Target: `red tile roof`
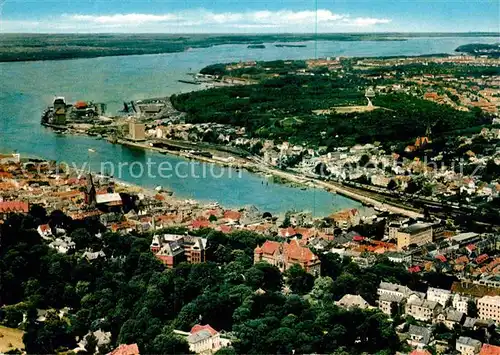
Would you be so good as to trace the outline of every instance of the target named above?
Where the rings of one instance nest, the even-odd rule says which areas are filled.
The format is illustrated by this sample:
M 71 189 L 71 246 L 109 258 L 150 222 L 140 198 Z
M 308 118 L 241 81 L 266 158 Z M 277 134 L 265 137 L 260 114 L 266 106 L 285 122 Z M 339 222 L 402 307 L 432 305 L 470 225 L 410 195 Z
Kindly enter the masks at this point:
M 489 258 L 488 254 L 483 254 L 479 256 L 475 259 L 475 260 L 477 264 L 480 264 L 484 262 Z
M 192 221 L 191 223 L 191 227 L 194 229 L 204 228 L 208 228 L 210 225 L 210 221 L 204 218 L 199 218 L 197 219 Z
M 280 228 L 279 231 L 279 235 L 282 237 L 291 237 L 297 235 L 298 233 L 294 228 L 290 227 L 286 228 Z
M 47 224 L 42 224 L 44 225 L 40 225 L 39 227 L 41 231 L 41 232 L 45 232 L 49 230 L 50 230 L 50 226 Z
M 83 101 L 80 101 L 76 102 L 74 106 L 78 109 L 82 109 L 87 107 L 87 103 Z
M 316 255 L 308 248 L 301 246 L 297 240 L 291 240 L 289 244 L 287 243 L 281 243 L 273 241 L 266 241 L 261 247 L 257 247 L 255 250 L 256 254 L 262 252 L 263 254 L 274 255 L 282 245 L 283 251 L 289 261 L 308 262 L 317 259 Z
M 230 226 L 226 225 L 221 225 L 220 227 L 219 225 L 219 230 L 224 233 L 229 233 L 233 230 L 232 229 Z
M 107 355 L 137 355 L 139 354 L 139 350 L 137 344 L 125 345 L 127 344 L 122 344 Z
M 446 257 L 443 255 L 437 255 L 435 258 L 439 260 L 444 263 L 445 262 L 447 261 Z
M 224 212 L 224 218 L 226 219 L 230 219 L 236 221 L 238 221 L 241 217 L 241 213 L 237 211 L 234 211 L 228 210 Z
M 27 213 L 29 210 L 29 206 L 27 202 L 15 201 L 3 201 L 5 202 L 0 202 L 0 212 L 3 213 L 8 213 L 12 212 L 13 213 Z
M 408 355 L 432 355 L 429 351 L 422 349 L 423 350 L 418 349 L 413 351 Z
M 196 324 L 198 325 L 193 326 L 190 332 L 192 334 L 196 333 L 200 331 L 206 330 L 206 331 L 210 332 L 211 335 L 216 335 L 218 332 L 213 328 L 209 325 L 202 325 Z
M 488 344 L 483 344 L 483 345 L 479 354 L 480 355 L 500 355 L 500 347 Z
M 411 273 L 417 273 L 421 271 L 421 270 L 420 266 L 413 266 L 415 267 L 411 267 L 407 270 Z

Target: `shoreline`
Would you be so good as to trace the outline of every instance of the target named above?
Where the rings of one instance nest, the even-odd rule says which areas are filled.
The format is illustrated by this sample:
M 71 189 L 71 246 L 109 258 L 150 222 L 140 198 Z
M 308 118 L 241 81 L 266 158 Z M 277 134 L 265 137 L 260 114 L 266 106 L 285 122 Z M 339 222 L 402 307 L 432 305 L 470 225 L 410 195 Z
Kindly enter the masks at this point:
M 412 218 L 422 218 L 423 214 L 416 211 L 405 208 L 388 203 L 379 201 L 372 197 L 366 196 L 352 188 L 346 188 L 339 184 L 332 182 L 322 181 L 316 178 L 298 175 L 293 173 L 265 166 L 240 158 L 241 162 L 238 164 L 235 158 L 235 163 L 227 163 L 211 158 L 191 154 L 186 152 L 169 150 L 162 148 L 158 148 L 130 141 L 118 140 L 117 144 L 155 151 L 162 154 L 169 154 L 191 160 L 195 160 L 207 163 L 234 168 L 244 169 L 251 173 L 257 174 L 270 175 L 283 179 L 298 186 L 291 186 L 295 188 L 305 187 L 322 189 L 330 193 L 338 194 L 361 203 L 365 206 L 369 206 Z

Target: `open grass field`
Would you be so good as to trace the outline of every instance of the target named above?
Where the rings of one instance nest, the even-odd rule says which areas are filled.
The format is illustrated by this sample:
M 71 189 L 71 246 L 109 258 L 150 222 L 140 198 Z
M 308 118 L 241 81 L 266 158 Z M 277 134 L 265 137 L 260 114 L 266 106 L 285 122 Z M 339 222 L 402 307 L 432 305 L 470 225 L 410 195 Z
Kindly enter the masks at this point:
M 10 350 L 16 349 L 24 349 L 24 344 L 22 340 L 24 332 L 18 329 L 4 327 L 0 325 L 0 353 L 4 353 Z

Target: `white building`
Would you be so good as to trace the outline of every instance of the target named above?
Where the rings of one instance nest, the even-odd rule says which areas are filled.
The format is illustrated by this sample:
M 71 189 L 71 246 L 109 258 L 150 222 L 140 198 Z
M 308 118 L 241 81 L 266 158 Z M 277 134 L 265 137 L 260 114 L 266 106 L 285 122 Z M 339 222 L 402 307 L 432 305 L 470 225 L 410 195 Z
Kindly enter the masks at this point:
M 385 282 L 381 281 L 377 293 L 379 296 L 384 295 L 392 295 L 398 297 L 409 297 L 413 292 L 412 290 L 407 287 L 402 285 Z
M 221 338 L 220 333 L 213 328 L 209 325 L 200 325 L 198 324 L 193 327 L 189 333 L 177 330 L 174 330 L 174 333 L 184 336 L 186 336 L 186 339 L 189 345 L 190 351 L 199 354 L 208 355 L 213 354 L 223 347 L 229 346 L 231 344 L 229 340 L 224 338 Z
M 460 354 L 465 355 L 473 355 L 478 354 L 481 349 L 481 347 L 482 343 L 480 341 L 467 337 L 462 336 L 457 339 L 456 344 L 456 349 Z
M 51 240 L 53 236 L 50 226 L 48 224 L 38 225 L 37 231 L 42 238 L 46 240 Z
M 442 307 L 439 303 L 419 298 L 416 296 L 411 296 L 407 302 L 405 310 L 405 314 L 411 316 L 417 320 L 424 321 L 429 321 L 433 319 L 437 314 L 441 312 Z
M 479 318 L 487 320 L 487 319 L 491 319 L 498 323 L 500 322 L 500 296 L 485 296 L 477 300 L 477 305 Z
M 452 300 L 452 305 L 454 309 L 463 313 L 467 314 L 468 312 L 468 303 L 471 301 L 475 302 L 475 300 L 468 297 L 457 294 L 454 294 Z
M 440 304 L 444 307 L 451 296 L 451 291 L 449 290 L 442 289 L 429 287 L 427 291 L 427 300 L 439 303 Z

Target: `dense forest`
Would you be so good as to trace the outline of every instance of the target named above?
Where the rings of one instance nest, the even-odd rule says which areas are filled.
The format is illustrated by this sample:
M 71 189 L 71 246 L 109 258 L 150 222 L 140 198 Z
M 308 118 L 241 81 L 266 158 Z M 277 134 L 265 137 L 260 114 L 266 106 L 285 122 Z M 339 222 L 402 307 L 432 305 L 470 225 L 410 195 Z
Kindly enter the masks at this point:
M 0 309 L 0 323 L 12 327 L 20 327 L 26 331 L 24 341 L 28 353 L 50 353 L 76 347 L 75 338 L 99 329 L 112 332 L 112 344 L 97 351 L 103 354 L 119 343 L 137 343 L 142 353 L 188 353 L 187 343 L 171 333 L 173 329 L 187 330 L 198 322 L 207 323 L 234 336 L 233 351 L 240 353 L 322 353 L 392 353 L 402 347 L 392 324 L 384 314 L 376 310 L 346 310 L 336 307 L 333 302 L 347 293 L 360 294 L 373 305 L 380 280 L 399 282 L 414 288 L 421 287 L 420 278 L 407 272 L 403 266 L 397 266 L 382 258 L 372 267 L 361 269 L 347 258 L 342 260 L 336 254 L 322 254 L 322 277 L 315 280 L 299 267 L 293 267 L 283 275 L 275 267 L 265 263 L 253 265 L 253 249 L 265 240 L 262 236 L 247 232 L 237 232 L 227 235 L 210 230 L 198 230 L 197 234 L 209 238 L 208 262 L 195 265 L 184 263 L 172 270 L 166 269 L 149 250 L 151 235 L 119 235 L 104 231 L 97 221 L 76 222 L 56 211 L 47 217 L 43 209 L 34 206 L 27 216 L 14 215 L 1 226 L 0 268 L 1 274 L 0 303 L 5 305 Z M 76 244 L 76 250 L 68 254 L 60 254 L 48 247 L 35 230 L 38 224 L 46 222 L 53 227 L 65 228 Z M 49 313 L 45 322 L 37 322 L 36 309 L 59 309 L 70 306 L 70 313 L 61 319 L 55 313 Z M 85 250 L 103 251 L 106 256 L 91 261 L 81 256 Z M 282 292 L 284 285 L 290 292 Z M 266 292 L 254 292 L 260 288 Z
M 425 134 L 427 126 L 431 126 L 434 135 L 450 134 L 454 131 L 492 122 L 478 110 L 468 112 L 458 111 L 446 105 L 440 105 L 409 95 L 395 93 L 377 96 L 372 102 L 381 109 L 364 112 L 346 113 L 314 114 L 313 110 L 329 109 L 334 106 L 353 105 L 366 105 L 365 89 L 371 82 L 357 75 L 333 76 L 335 77 L 286 75 L 282 77 L 266 80 L 256 85 L 236 86 L 212 89 L 171 96 L 172 103 L 179 110 L 187 113 L 187 121 L 191 123 L 214 122 L 242 126 L 246 127 L 248 133 L 252 136 L 280 141 L 287 140 L 297 144 L 305 143 L 310 146 L 325 146 L 331 149 L 338 146 L 351 146 L 357 143 L 372 143 L 376 140 L 388 146 L 412 141 L 418 136 Z
M 487 55 L 490 57 L 496 58 L 500 57 L 500 43 L 493 44 L 473 43 L 472 44 L 468 44 L 460 46 L 455 50 L 458 52 L 467 53 L 471 55 Z

